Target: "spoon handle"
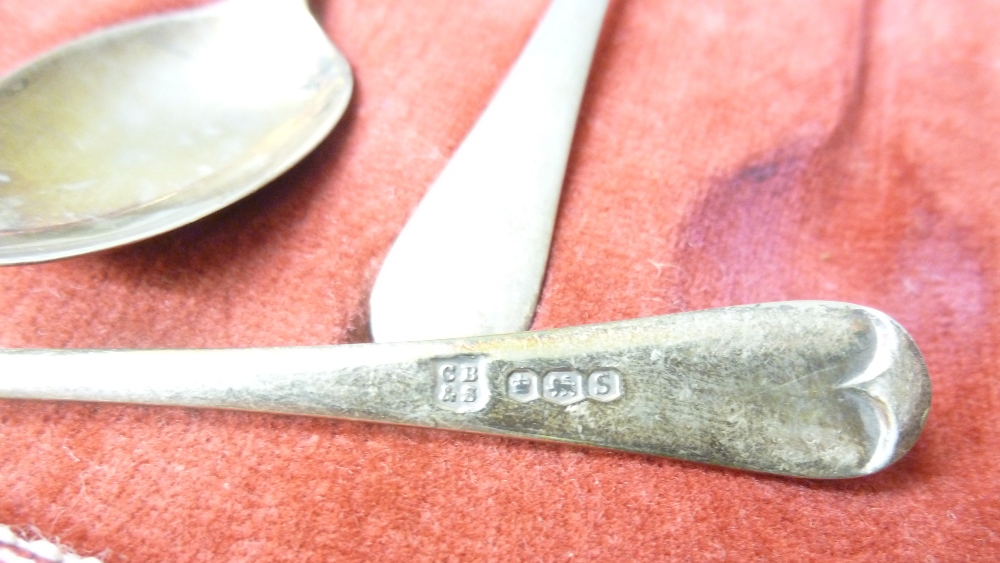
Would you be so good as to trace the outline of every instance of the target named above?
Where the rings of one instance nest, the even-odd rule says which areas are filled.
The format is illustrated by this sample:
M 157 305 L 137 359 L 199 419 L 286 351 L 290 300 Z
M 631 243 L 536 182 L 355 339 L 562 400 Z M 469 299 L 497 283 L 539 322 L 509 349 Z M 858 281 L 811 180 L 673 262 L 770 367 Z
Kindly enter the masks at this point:
M 554 0 L 500 88 L 407 222 L 386 257 L 371 294 L 371 331 L 376 342 L 419 340 L 517 332 L 529 328 L 546 266 L 554 221 L 580 103 L 608 0 Z
M 883 313 L 856 305 L 804 301 L 745 306 L 546 331 L 452 340 L 335 346 L 212 350 L 12 350 L 0 352 L 0 398 L 97 401 L 234 409 L 323 416 L 441 428 L 573 443 L 680 458 L 764 472 L 815 478 L 862 476 L 887 466 L 908 451 L 921 431 L 930 403 L 930 384 L 922 357 L 907 332 Z

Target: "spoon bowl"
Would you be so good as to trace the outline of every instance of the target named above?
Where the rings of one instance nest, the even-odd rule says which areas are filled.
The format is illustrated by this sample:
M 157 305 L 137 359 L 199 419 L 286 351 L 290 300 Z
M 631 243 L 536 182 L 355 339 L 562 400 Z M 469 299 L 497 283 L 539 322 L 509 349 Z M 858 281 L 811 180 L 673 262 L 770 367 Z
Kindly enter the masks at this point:
M 354 83 L 348 63 L 313 18 L 306 3 L 284 0 L 227 0 L 210 6 L 149 18 L 99 31 L 41 56 L 0 81 L 0 265 L 46 261 L 97 251 L 137 241 L 185 225 L 248 195 L 295 164 L 324 138 L 344 113 Z

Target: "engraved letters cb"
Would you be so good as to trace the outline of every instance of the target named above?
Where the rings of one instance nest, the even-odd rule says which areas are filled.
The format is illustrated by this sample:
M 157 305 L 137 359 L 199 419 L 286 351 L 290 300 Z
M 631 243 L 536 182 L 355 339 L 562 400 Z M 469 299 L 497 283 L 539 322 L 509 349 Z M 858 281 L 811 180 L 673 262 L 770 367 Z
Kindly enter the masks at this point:
M 490 393 L 485 368 L 486 363 L 483 358 L 474 356 L 462 356 L 451 358 L 434 360 L 435 380 L 435 402 L 439 407 L 459 413 L 476 412 L 485 407 L 489 400 Z

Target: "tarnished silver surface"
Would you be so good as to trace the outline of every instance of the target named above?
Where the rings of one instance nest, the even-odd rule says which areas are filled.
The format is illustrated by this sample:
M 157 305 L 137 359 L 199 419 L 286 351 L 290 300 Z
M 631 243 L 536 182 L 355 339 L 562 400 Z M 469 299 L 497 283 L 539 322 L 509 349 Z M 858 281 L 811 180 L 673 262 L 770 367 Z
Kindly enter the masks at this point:
M 582 95 L 608 0 L 554 0 L 500 88 L 409 219 L 387 255 L 372 290 L 370 308 L 372 336 L 376 342 L 386 342 L 463 337 L 524 331 L 530 326 L 545 271 L 557 207 Z
M 454 340 L 316 347 L 213 350 L 8 350 L 0 353 L 0 398 L 100 401 L 235 409 L 337 417 L 551 440 L 667 456 L 764 472 L 814 478 L 854 477 L 880 470 L 904 455 L 920 434 L 930 406 L 931 387 L 922 357 L 908 333 L 883 313 L 856 305 L 806 301 L 744 306 L 547 331 Z
M 340 118 L 350 98 L 353 82 L 349 66 L 315 21 L 303 0 L 228 0 L 208 7 L 157 16 L 100 31 L 46 54 L 0 80 L 0 264 L 44 261 L 95 251 L 139 240 L 193 221 L 243 197 L 279 175 L 316 146 Z

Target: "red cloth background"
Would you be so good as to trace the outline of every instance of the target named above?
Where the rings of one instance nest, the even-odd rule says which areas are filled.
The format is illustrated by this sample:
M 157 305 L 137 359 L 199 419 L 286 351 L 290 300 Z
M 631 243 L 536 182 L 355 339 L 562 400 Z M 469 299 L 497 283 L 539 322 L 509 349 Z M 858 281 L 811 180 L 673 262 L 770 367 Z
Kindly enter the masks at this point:
M 665 459 L 438 431 L 286 416 L 131 406 L 0 401 L 0 522 L 30 528 L 108 561 L 841 560 L 871 561 L 992 560 L 1000 550 L 1000 377 L 998 373 L 998 242 L 1000 219 L 1000 4 L 973 0 L 767 0 L 612 0 L 573 148 L 548 273 L 534 328 L 607 321 L 726 305 L 800 298 L 857 302 L 884 310 L 909 328 L 927 358 L 935 395 L 926 430 L 914 449 L 894 467 L 868 478 L 830 483 L 778 478 Z M 54 263 L 0 269 L 0 345 L 10 347 L 203 347 L 325 344 L 367 341 L 367 297 L 382 258 L 410 212 L 483 108 L 544 10 L 545 0 L 324 0 L 316 3 L 323 26 L 354 67 L 357 84 L 350 110 L 329 139 L 288 174 L 236 205 L 183 229 L 123 249 Z M 202 0 L 4 0 L 0 5 L 0 71 L 94 28 L 160 11 L 199 4 Z

